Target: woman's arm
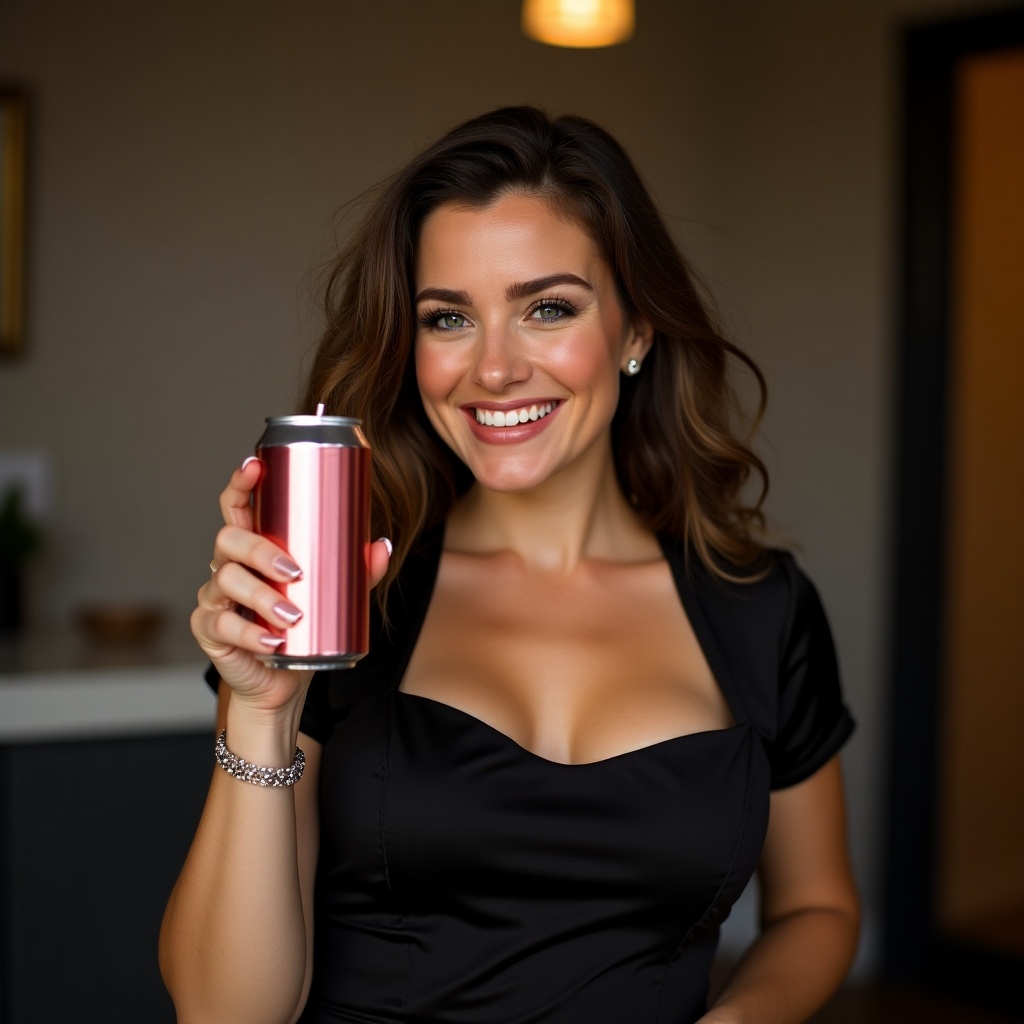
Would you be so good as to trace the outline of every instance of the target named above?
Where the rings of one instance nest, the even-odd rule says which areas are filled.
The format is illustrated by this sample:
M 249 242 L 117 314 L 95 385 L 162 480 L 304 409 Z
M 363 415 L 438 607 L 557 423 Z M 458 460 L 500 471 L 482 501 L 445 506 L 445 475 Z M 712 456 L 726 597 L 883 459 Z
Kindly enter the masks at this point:
M 221 678 L 217 729 L 226 728 L 227 749 L 250 763 L 270 767 L 290 766 L 297 741 L 307 757 L 304 776 L 294 787 L 266 788 L 238 780 L 217 766 L 194 841 L 165 912 L 160 938 L 160 968 L 182 1024 L 285 1024 L 298 1018 L 308 993 L 312 956 L 312 895 L 318 843 L 317 791 L 320 762 L 320 745 L 298 731 L 311 673 L 269 669 L 259 658 L 295 620 L 296 613 L 266 581 L 287 581 L 300 570 L 281 549 L 253 532 L 250 498 L 260 473 L 259 462 L 248 462 L 235 472 L 220 499 L 225 526 L 218 534 L 211 577 L 201 589 L 190 625 L 200 646 L 214 664 Z M 388 566 L 386 543 L 371 545 L 371 581 L 378 581 Z M 277 630 L 272 634 L 245 612 L 248 608 Z
M 772 794 L 768 833 L 759 866 L 761 889 L 761 934 L 742 959 L 701 1024 L 802 1024 L 837 990 L 853 961 L 859 928 L 859 905 L 847 852 L 844 796 L 838 755 L 805 781 Z
M 321 747 L 301 733 L 298 742 L 307 757 L 303 777 L 294 787 L 266 788 L 239 781 L 216 766 L 204 811 L 184 867 L 168 904 L 160 935 L 160 965 L 181 1024 L 284 1024 L 297 1018 L 307 997 L 312 963 L 312 895 L 318 842 L 317 787 Z M 253 763 L 280 767 L 291 763 L 296 722 L 247 714 L 224 684 L 219 701 L 218 730 L 226 726 L 231 750 Z

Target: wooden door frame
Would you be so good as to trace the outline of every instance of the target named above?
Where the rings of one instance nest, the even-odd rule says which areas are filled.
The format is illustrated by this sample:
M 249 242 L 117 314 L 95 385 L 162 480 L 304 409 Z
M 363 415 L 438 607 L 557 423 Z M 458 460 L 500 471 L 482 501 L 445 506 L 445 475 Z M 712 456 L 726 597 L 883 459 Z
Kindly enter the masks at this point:
M 901 126 L 903 243 L 895 495 L 888 763 L 888 817 L 883 968 L 890 980 L 928 985 L 1024 1015 L 1019 960 L 951 940 L 939 933 L 936 922 L 938 763 L 942 685 L 942 664 L 949 432 L 953 160 L 955 140 L 954 77 L 956 62 L 966 55 L 1024 45 L 1024 9 L 1019 7 L 986 15 L 910 28 L 904 34 L 904 106 Z

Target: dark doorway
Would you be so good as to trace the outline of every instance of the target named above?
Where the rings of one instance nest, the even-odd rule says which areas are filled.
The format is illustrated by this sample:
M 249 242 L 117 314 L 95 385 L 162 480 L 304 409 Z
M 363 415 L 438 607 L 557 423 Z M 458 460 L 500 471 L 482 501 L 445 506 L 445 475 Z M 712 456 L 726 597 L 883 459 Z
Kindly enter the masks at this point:
M 893 980 L 929 985 L 1024 1016 L 1024 766 L 1024 436 L 1024 9 L 912 29 L 905 37 L 905 246 L 893 620 L 889 833 L 885 964 Z

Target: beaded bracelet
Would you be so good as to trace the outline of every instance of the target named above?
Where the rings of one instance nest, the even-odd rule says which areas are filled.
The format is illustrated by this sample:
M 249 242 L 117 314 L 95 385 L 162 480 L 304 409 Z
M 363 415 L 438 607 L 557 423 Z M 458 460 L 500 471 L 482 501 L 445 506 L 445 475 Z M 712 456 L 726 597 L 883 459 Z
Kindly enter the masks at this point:
M 294 785 L 302 776 L 305 764 L 305 755 L 301 748 L 296 747 L 294 759 L 291 765 L 285 768 L 271 768 L 252 764 L 232 753 L 226 748 L 226 728 L 218 736 L 215 747 L 215 755 L 216 763 L 231 775 L 239 780 L 263 787 L 278 787 Z

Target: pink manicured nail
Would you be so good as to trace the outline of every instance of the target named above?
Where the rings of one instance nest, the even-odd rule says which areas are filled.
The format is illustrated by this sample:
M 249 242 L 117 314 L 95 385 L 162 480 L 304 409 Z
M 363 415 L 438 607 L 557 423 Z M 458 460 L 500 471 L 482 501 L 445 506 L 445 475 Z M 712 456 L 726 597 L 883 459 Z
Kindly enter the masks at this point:
M 301 610 L 290 602 L 284 601 L 280 601 L 273 606 L 274 613 L 291 625 L 295 623 L 301 618 L 303 614 Z
M 241 469 L 244 470 L 249 464 L 258 460 L 256 456 L 250 456 L 245 459 L 241 465 Z
M 382 537 L 378 540 L 383 543 L 387 550 L 389 557 L 392 555 L 393 550 L 393 546 L 391 541 L 386 537 Z
M 288 576 L 295 579 L 302 575 L 302 570 L 294 561 L 286 556 L 278 556 L 273 559 L 272 565 L 275 570 Z
M 260 637 L 260 643 L 268 647 L 275 649 L 285 642 L 285 638 L 267 634 L 265 634 Z

